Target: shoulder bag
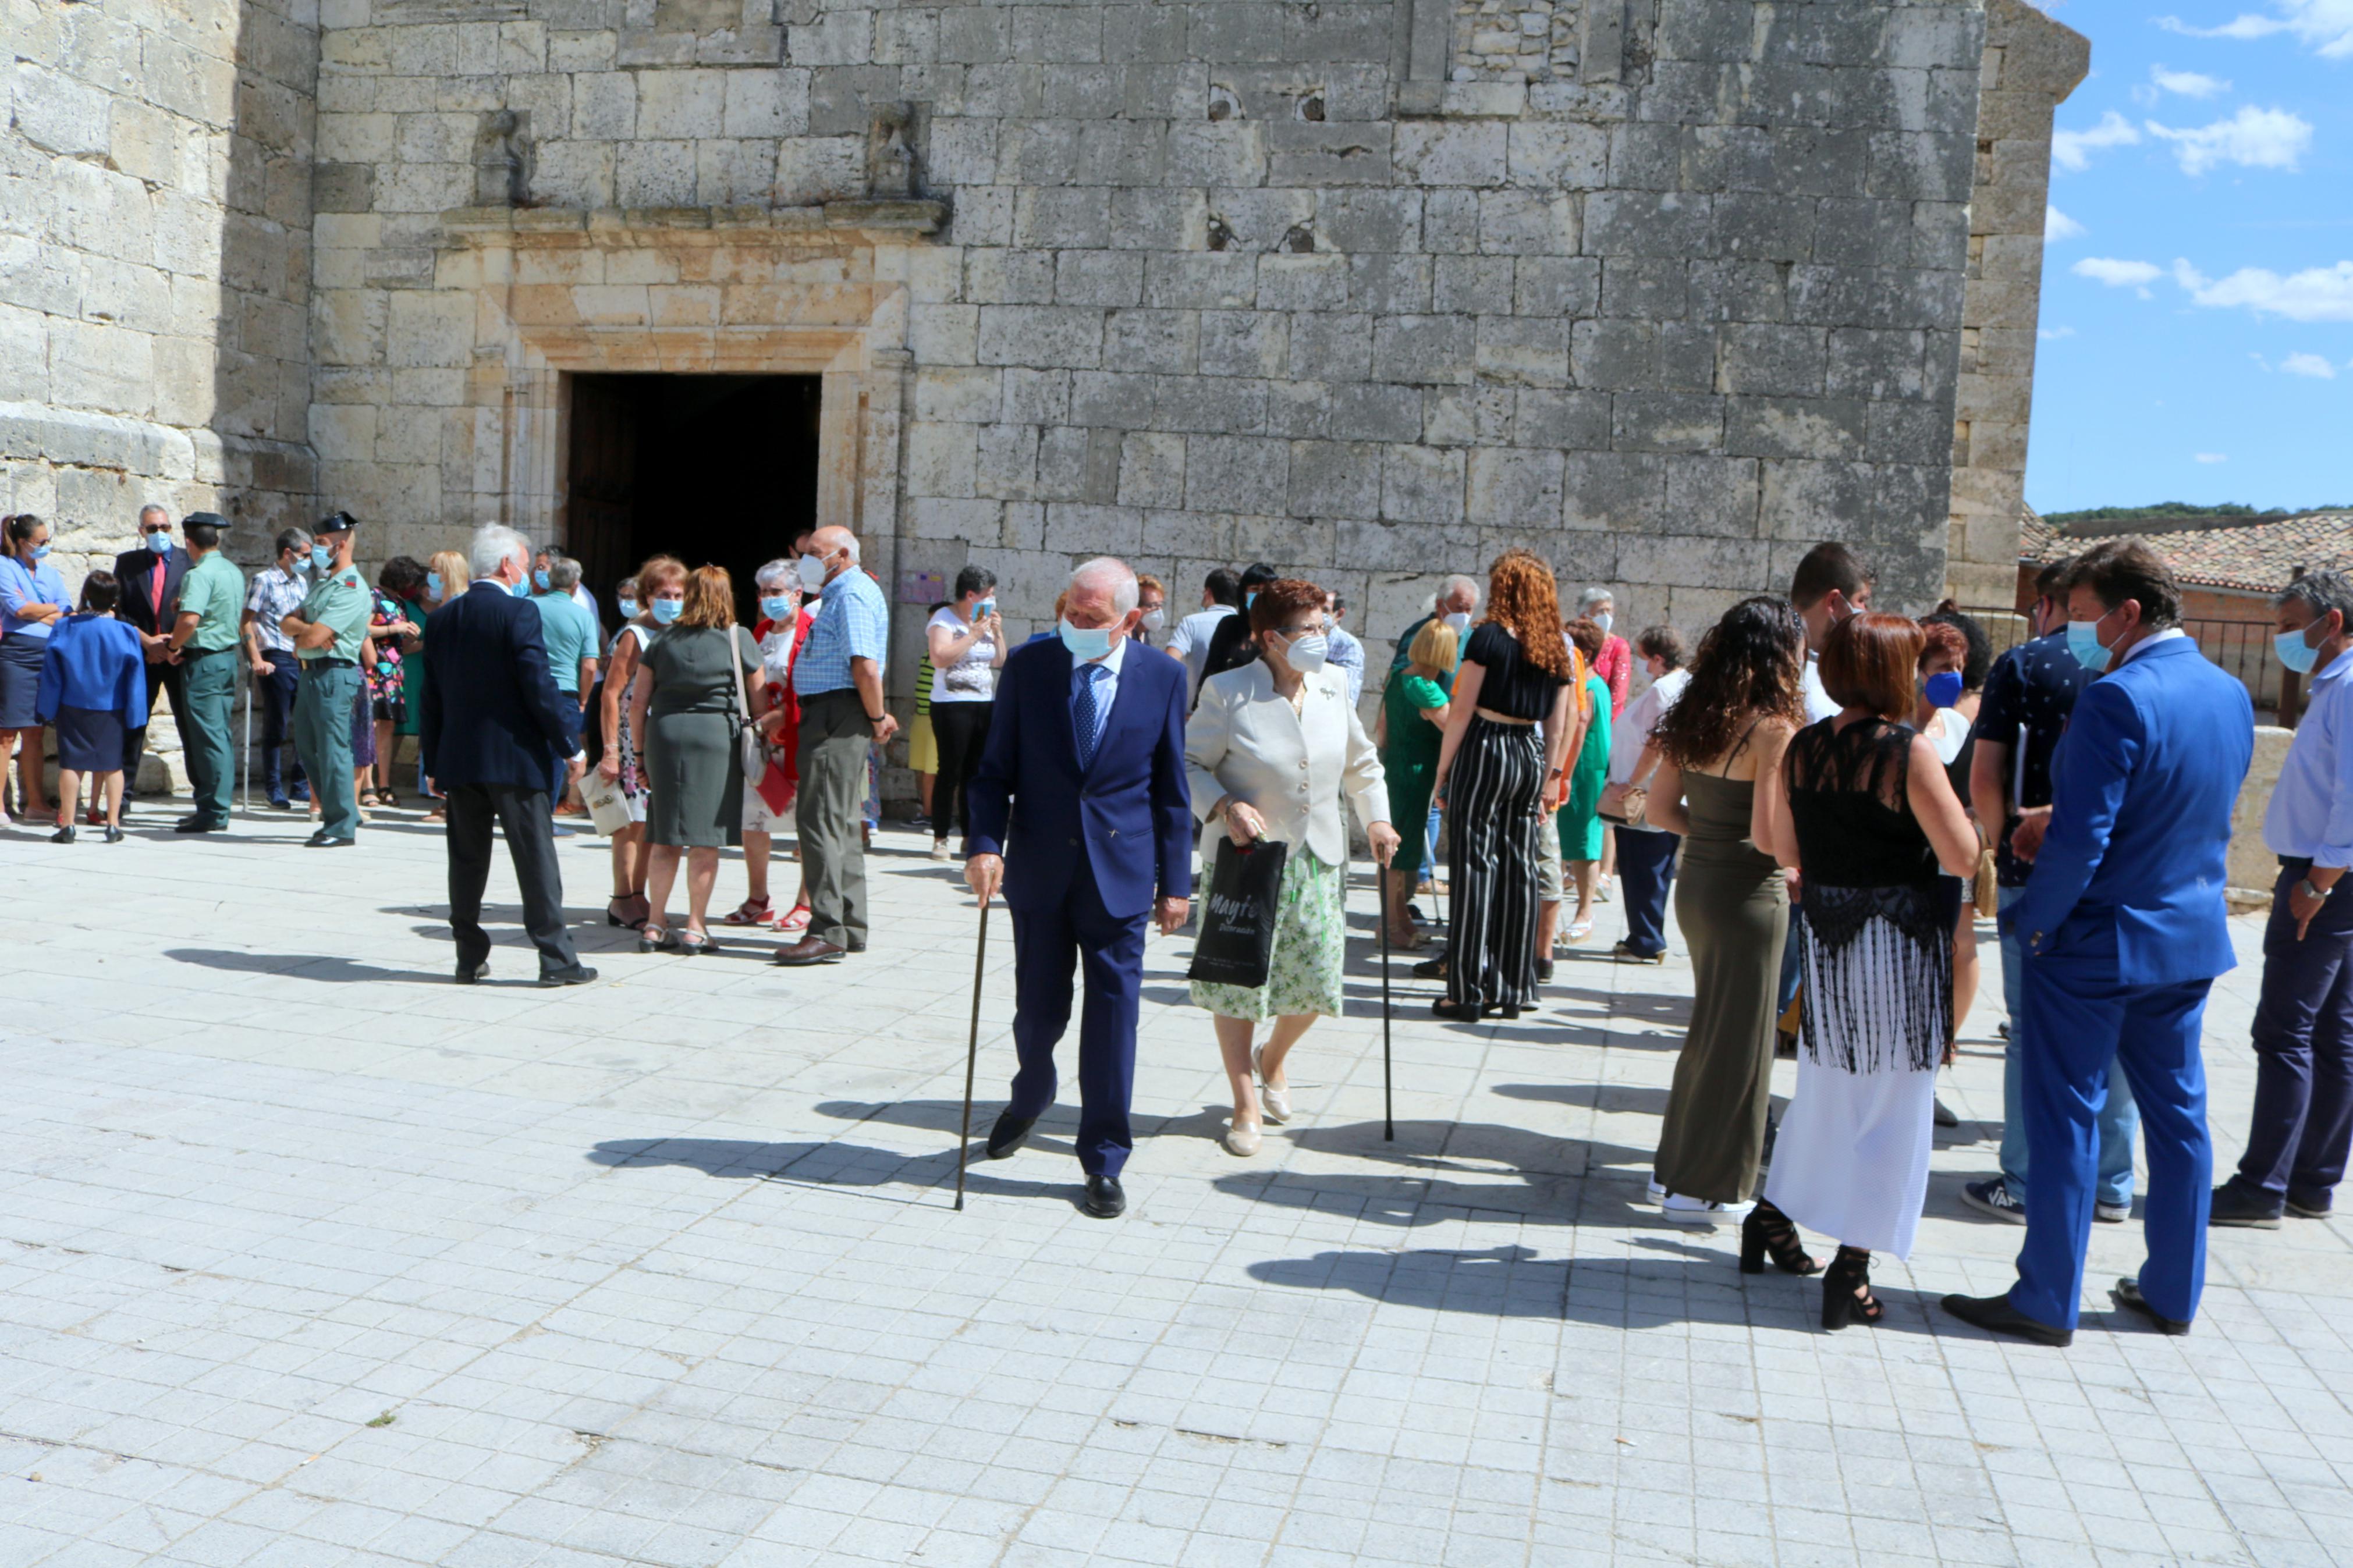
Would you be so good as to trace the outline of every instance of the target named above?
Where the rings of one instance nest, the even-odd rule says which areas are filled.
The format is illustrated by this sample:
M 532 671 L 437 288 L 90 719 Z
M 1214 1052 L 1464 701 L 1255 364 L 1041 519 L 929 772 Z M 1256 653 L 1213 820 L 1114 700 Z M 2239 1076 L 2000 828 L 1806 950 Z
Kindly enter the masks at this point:
M 730 626 L 725 632 L 734 685 L 739 731 L 738 741 L 742 769 L 746 785 L 756 788 L 765 777 L 768 766 L 765 747 L 749 709 L 744 678 L 744 668 L 735 638 L 738 628 Z

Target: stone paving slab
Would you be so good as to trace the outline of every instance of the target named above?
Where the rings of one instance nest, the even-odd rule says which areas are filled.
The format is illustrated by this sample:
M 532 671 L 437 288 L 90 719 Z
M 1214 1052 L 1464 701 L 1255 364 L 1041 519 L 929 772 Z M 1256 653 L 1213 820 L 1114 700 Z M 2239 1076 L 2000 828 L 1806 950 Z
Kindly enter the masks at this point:
M 1614 906 L 1535 1013 L 1512 1025 L 1441 1026 L 1398 966 L 1396 1142 L 1384 1142 L 1372 887 L 1356 878 L 1347 1019 L 1318 1025 L 1295 1058 L 1298 1116 L 1248 1163 L 1221 1152 L 1222 1080 L 1206 1018 L 1185 1003 L 1183 939 L 1150 944 L 1127 1217 L 1109 1225 L 1079 1215 L 1070 1105 L 1014 1160 L 974 1167 L 965 1213 L 949 1209 L 976 914 L 913 834 L 881 836 L 873 951 L 831 969 L 781 973 L 754 946 L 700 959 L 639 955 L 603 923 L 577 927 L 599 984 L 543 994 L 518 930 L 501 929 L 492 984 L 450 986 L 438 834 L 404 814 L 379 819 L 352 853 L 309 854 L 290 818 L 239 818 L 234 837 L 174 841 L 151 805 L 128 845 L 57 847 L 17 828 L 0 937 L 16 955 L 0 1049 L 16 1134 L 0 1152 L 0 1564 L 446 1565 L 1139 1564 L 2353 1564 L 2353 1236 L 2344 1219 L 2218 1235 L 2198 1331 L 2165 1340 L 2106 1310 L 2105 1284 L 2138 1263 L 2138 1225 L 2097 1227 L 2084 1329 L 2069 1352 L 1993 1341 L 1936 1312 L 1938 1294 L 2000 1288 L 2022 1233 L 1958 1207 L 1958 1185 L 1991 1170 L 2000 1098 L 1997 964 L 1943 1093 L 1965 1124 L 1943 1137 L 1911 1266 L 1882 1260 L 1884 1327 L 1819 1332 L 1817 1283 L 1736 1273 L 1735 1231 L 1673 1226 L 1641 1198 L 1691 986 L 1688 966 L 1617 967 Z M 2234 1159 L 2250 1095 L 2257 926 L 2239 921 L 2242 968 L 2218 985 L 2207 1036 L 2220 1156 Z M 1000 914 L 988 946 L 978 1125 L 994 1114 L 1010 1069 L 1010 932 Z M 562 848 L 575 910 L 594 910 L 605 857 L 585 836 Z M 502 865 L 493 914 L 515 918 Z

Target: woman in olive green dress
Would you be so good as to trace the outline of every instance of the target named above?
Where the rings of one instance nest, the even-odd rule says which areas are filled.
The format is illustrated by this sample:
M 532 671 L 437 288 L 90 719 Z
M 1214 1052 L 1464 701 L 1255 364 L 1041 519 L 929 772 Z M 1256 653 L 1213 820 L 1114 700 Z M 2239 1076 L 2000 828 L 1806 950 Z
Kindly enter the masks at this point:
M 1598 622 L 1579 617 L 1567 630 L 1581 658 L 1586 676 L 1580 700 L 1588 722 L 1577 759 L 1571 766 L 1567 795 L 1555 819 L 1564 864 L 1576 886 L 1577 908 L 1565 934 L 1568 942 L 1581 942 L 1590 935 L 1597 872 L 1602 857 L 1606 830 L 1599 816 L 1599 799 L 1606 778 L 1612 737 L 1611 694 L 1607 681 L 1595 672 L 1595 664 L 1605 639 Z
M 655 600 L 656 616 L 665 622 L 644 651 L 630 689 L 629 733 L 641 739 L 640 765 L 649 793 L 647 820 L 649 918 L 640 931 L 639 951 L 707 952 L 714 946 L 705 922 L 722 846 L 739 843 L 744 781 L 739 742 L 744 703 L 756 713 L 765 676 L 760 647 L 734 620 L 732 579 L 723 567 L 705 565 L 688 574 L 683 600 Z M 682 851 L 687 860 L 688 921 L 682 931 L 671 930 L 666 908 Z
M 1421 948 L 1428 939 L 1413 923 L 1409 905 L 1416 880 L 1428 858 L 1430 806 L 1449 707 L 1450 688 L 1460 646 L 1456 629 L 1434 615 L 1425 622 L 1408 650 L 1409 663 L 1385 685 L 1374 738 L 1380 752 L 1390 806 L 1389 821 L 1400 836 L 1400 848 L 1390 870 L 1389 921 L 1391 942 L 1405 948 Z

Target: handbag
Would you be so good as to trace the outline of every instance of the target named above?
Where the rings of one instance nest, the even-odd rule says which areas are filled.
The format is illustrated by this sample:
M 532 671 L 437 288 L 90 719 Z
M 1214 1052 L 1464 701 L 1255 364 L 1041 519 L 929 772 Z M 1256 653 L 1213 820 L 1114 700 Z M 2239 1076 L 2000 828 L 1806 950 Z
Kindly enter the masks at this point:
M 1598 815 L 1604 820 L 1621 826 L 1641 826 L 1643 823 L 1647 806 L 1648 787 L 1627 783 L 1612 783 L 1606 785 L 1599 801 Z
M 740 728 L 738 741 L 743 774 L 747 786 L 756 788 L 765 777 L 768 764 L 765 744 L 748 708 L 742 664 L 734 640 L 734 628 L 730 626 L 727 635 Z
M 1261 838 L 1245 848 L 1221 837 L 1200 920 L 1200 929 L 1187 978 L 1252 988 L 1266 984 L 1269 976 L 1282 879 L 1287 855 L 1286 843 Z
M 583 802 L 588 810 L 594 827 L 600 836 L 609 837 L 629 825 L 630 819 L 628 805 L 618 780 L 607 778 L 599 769 L 590 769 L 583 782 L 581 791 Z

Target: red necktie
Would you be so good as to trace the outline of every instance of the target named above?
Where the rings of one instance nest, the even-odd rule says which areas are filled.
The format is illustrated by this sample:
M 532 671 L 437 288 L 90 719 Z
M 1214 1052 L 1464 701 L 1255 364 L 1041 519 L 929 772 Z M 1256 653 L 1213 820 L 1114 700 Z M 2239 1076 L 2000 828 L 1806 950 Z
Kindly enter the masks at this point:
M 163 632 L 162 616 L 164 582 L 168 563 L 168 557 L 159 557 L 156 561 L 151 577 L 151 599 L 155 620 L 155 629 Z

